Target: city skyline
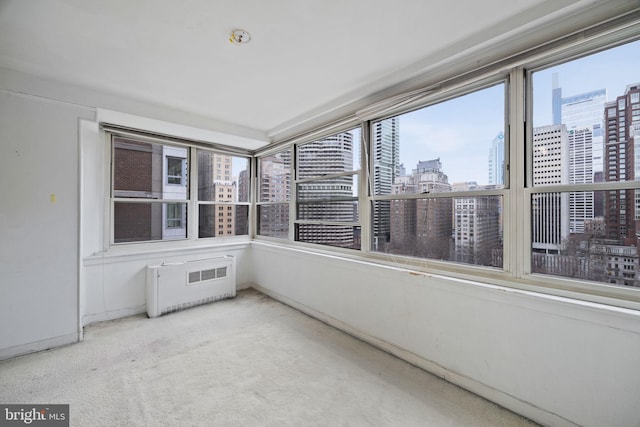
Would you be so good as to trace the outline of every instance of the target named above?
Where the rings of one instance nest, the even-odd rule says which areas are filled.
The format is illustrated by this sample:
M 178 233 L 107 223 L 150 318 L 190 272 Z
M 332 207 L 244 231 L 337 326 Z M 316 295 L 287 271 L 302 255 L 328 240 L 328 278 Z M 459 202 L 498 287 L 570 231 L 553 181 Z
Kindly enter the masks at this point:
M 398 116 L 400 121 L 400 161 L 409 172 L 420 160 L 440 158 L 451 183 L 474 181 L 481 185 L 488 183 L 486 160 L 493 140 L 500 131 L 505 131 L 504 84 L 498 84 L 482 90 Z M 533 85 L 533 127 L 553 124 L 552 105 L 553 73 L 559 74 L 559 84 L 563 91 L 563 98 L 604 88 L 607 92 L 607 100 L 610 101 L 623 94 L 627 86 L 640 82 L 640 40 L 605 51 L 534 72 Z

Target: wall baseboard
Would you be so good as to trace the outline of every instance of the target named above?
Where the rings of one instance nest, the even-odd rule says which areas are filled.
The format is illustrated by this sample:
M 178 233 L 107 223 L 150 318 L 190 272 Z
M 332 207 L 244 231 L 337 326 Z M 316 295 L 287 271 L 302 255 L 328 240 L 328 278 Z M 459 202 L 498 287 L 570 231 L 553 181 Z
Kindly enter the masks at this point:
M 83 327 L 99 322 L 113 320 L 117 319 L 141 314 L 146 313 L 146 305 L 147 304 L 133 308 L 130 308 L 110 311 L 94 314 L 83 315 L 82 322 Z
M 341 321 L 262 286 L 252 283 L 252 288 L 271 297 L 276 300 L 365 342 L 447 381 L 527 418 L 546 426 L 559 426 L 576 427 L 577 425 L 569 420 L 482 383 L 464 375 L 450 370 L 434 362 L 356 329 Z
M 65 335 L 33 342 L 0 349 L 0 360 L 10 359 L 16 357 L 28 354 L 42 351 L 65 345 L 76 343 L 80 341 L 79 333 L 73 333 Z

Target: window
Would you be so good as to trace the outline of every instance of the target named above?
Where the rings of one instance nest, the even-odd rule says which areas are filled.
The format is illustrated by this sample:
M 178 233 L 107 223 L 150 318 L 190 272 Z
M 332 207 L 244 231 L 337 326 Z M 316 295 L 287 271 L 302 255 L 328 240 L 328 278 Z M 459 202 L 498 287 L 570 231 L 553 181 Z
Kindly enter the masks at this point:
M 249 231 L 249 191 L 250 187 L 249 160 L 245 157 L 240 157 L 197 149 L 198 169 L 198 237 L 203 238 L 233 235 L 247 235 Z M 219 178 L 223 163 L 228 179 L 223 180 Z M 223 230 L 226 223 L 228 230 Z
M 359 192 L 358 183 L 359 176 L 361 129 L 355 128 L 297 146 L 295 187 L 296 195 L 295 241 L 354 249 L 360 249 L 360 230 L 358 196 Z
M 248 234 L 249 191 L 248 158 L 168 143 L 156 142 L 162 138 L 156 138 L 152 141 L 144 137 L 120 136 L 115 132 L 111 137 L 111 196 L 113 244 L 186 239 Z M 189 159 L 193 154 L 198 160 L 197 165 L 192 165 L 193 172 L 197 174 L 199 183 L 196 200 L 190 197 L 190 187 Z M 228 159 L 227 170 L 238 174 L 228 180 L 222 181 L 213 179 L 220 168 L 212 166 L 222 159 Z M 193 234 L 188 227 L 189 211 L 198 213 Z M 231 225 L 230 229 L 224 233 L 216 231 L 216 221 Z M 221 202 L 231 209 L 224 211 L 224 206 L 219 206 L 220 212 L 214 208 Z M 215 197 L 216 189 L 223 189 L 223 196 Z M 214 212 L 219 212 L 221 216 L 218 220 Z
M 181 228 L 183 224 L 183 206 L 178 203 L 171 203 L 166 205 L 166 215 L 167 223 L 166 228 Z
M 257 235 L 281 238 L 289 238 L 289 205 L 291 189 L 291 150 L 285 150 L 258 158 L 258 177 L 257 230 Z
M 372 251 L 392 254 L 496 267 L 502 267 L 503 199 L 505 184 L 505 85 L 501 83 L 465 95 L 401 115 L 371 123 L 372 170 L 369 178 L 373 189 L 372 205 Z
M 167 184 L 171 184 L 182 185 L 183 181 L 186 171 L 185 164 L 186 166 L 186 159 L 182 158 L 172 157 L 167 156 Z
M 515 62 L 467 76 L 454 76 L 438 85 L 384 100 L 344 118 L 345 123 L 360 123 L 363 127 L 330 134 L 326 129 L 313 129 L 314 135 L 330 135 L 312 140 L 304 136 L 274 150 L 268 149 L 258 157 L 257 235 L 341 248 L 360 249 L 364 259 L 396 262 L 455 277 L 481 277 L 489 283 L 500 282 L 527 289 L 535 287 L 566 296 L 568 291 L 599 302 L 602 295 L 638 302 L 640 283 L 640 79 L 638 75 L 640 40 L 621 44 L 623 35 L 610 36 L 610 27 L 601 42 L 617 44 L 605 50 L 593 40 L 586 43 L 572 39 L 564 47 L 560 41 L 546 58 L 541 45 L 529 62 L 523 53 Z M 359 151 L 362 136 L 363 159 Z
M 633 131 L 624 116 L 631 115 L 631 105 L 638 96 L 640 89 L 632 84 L 637 82 L 637 54 L 640 44 L 635 42 L 531 73 L 533 113 L 533 126 L 530 147 L 533 159 L 543 158 L 549 161 L 543 173 L 534 168 L 529 180 L 531 203 L 532 234 L 531 243 L 531 271 L 537 273 L 628 286 L 640 286 L 640 281 L 636 278 L 638 269 L 638 238 L 640 205 L 637 201 L 640 193 L 640 166 L 629 153 L 635 153 L 640 148 L 634 138 L 626 139 Z M 624 268 L 632 270 L 634 274 L 622 274 L 615 262 L 623 252 L 630 263 Z M 558 150 L 551 152 L 541 144 L 543 134 L 549 135 Z M 555 174 L 554 180 L 546 179 L 546 174 Z M 598 67 L 599 73 L 584 73 Z M 601 68 L 601 64 L 617 64 Z M 595 130 L 607 129 L 606 133 Z
M 180 170 L 180 183 L 170 183 L 169 172 L 177 173 L 176 165 L 183 166 L 188 158 L 188 149 L 164 144 L 151 143 L 129 138 L 114 137 L 112 145 L 112 187 L 114 243 L 119 243 L 177 239 L 186 239 L 187 231 L 183 218 L 186 218 L 188 203 L 188 185 L 182 177 L 188 176 L 186 170 Z M 169 170 L 172 164 L 174 169 Z

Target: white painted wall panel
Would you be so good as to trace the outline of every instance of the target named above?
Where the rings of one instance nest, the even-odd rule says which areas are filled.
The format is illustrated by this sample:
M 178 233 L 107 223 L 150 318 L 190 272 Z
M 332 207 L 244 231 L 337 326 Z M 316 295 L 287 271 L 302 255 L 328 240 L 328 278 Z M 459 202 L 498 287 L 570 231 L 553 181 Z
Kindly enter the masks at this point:
M 85 310 L 83 316 L 83 324 L 87 325 L 99 321 L 108 320 L 146 312 L 146 269 L 147 265 L 186 261 L 231 255 L 236 257 L 236 280 L 239 288 L 245 287 L 252 279 L 249 242 L 234 245 L 180 250 L 161 253 L 142 253 L 125 257 L 95 257 L 86 259 L 84 268 L 85 286 Z
M 95 113 L 92 109 L 32 96 L 16 94 L 0 90 L 0 234 L 0 340 L 0 358 L 77 340 L 79 335 L 78 308 L 79 173 L 78 136 L 79 118 L 93 118 Z
M 254 243 L 252 247 L 254 264 L 254 280 L 260 289 L 315 316 L 344 329 L 481 395 L 547 425 L 621 426 L 640 425 L 640 414 L 637 410 L 637 397 L 640 393 L 640 319 L 639 313 L 492 286 L 434 276 L 267 245 Z

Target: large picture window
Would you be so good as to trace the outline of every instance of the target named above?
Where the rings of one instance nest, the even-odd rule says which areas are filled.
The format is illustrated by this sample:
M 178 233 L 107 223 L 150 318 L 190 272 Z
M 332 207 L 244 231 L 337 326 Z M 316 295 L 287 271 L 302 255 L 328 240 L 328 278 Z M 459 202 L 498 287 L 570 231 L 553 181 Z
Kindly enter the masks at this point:
M 523 54 L 511 63 L 507 60 L 497 66 L 378 101 L 344 118 L 345 123 L 360 123 L 361 127 L 309 141 L 304 135 L 281 147 L 278 153 L 259 156 L 258 235 L 343 248 L 356 248 L 368 260 L 397 263 L 462 278 L 481 277 L 489 283 L 501 282 L 526 289 L 543 288 L 560 295 L 575 293 L 598 301 L 601 295 L 634 300 L 640 287 L 640 71 L 640 41 L 604 38 L 596 43 L 571 40 L 545 55 L 542 45 L 529 60 Z M 309 131 L 324 136 L 322 128 Z
M 506 160 L 505 115 L 505 84 L 501 83 L 414 111 L 382 120 L 372 122 L 370 140 L 372 155 L 370 180 L 372 191 L 372 250 L 376 252 L 502 268 L 504 197 Z
M 533 109 L 533 125 L 529 136 L 531 224 L 531 272 L 587 280 L 622 286 L 640 287 L 639 245 L 640 225 L 640 86 L 639 60 L 640 42 L 634 42 L 551 67 L 531 72 L 531 88 Z
M 291 150 L 288 149 L 258 158 L 258 172 L 259 176 L 258 183 L 257 218 L 257 234 L 262 236 L 289 238 L 289 217 L 291 189 Z
M 186 168 L 189 153 L 187 148 L 148 142 L 114 136 L 112 146 L 112 187 L 114 243 L 118 243 L 180 239 L 187 239 L 187 230 L 185 222 L 188 207 L 189 189 L 186 179 L 188 172 Z M 180 176 L 180 182 L 171 182 L 172 178 Z
M 240 157 L 197 149 L 198 165 L 198 221 L 199 227 L 198 238 L 217 237 L 224 237 L 240 235 L 247 235 L 249 231 L 249 192 L 250 188 L 249 159 L 244 157 Z
M 296 204 L 295 237 L 296 241 L 353 249 L 360 249 L 361 237 L 361 229 L 359 213 L 359 187 L 361 128 L 355 128 L 297 146 L 295 191 L 296 189 Z
M 249 158 L 181 145 L 154 141 L 150 142 L 145 138 L 127 137 L 112 135 L 112 170 L 111 189 L 113 232 L 113 244 L 126 243 L 249 235 L 249 205 L 250 197 Z M 191 187 L 193 173 L 197 178 L 197 197 L 192 197 Z M 194 223 L 189 222 L 190 212 L 197 212 Z M 193 166 L 190 161 L 192 155 L 198 160 Z

